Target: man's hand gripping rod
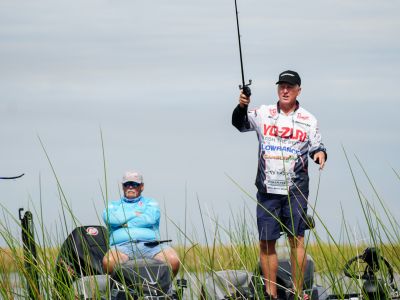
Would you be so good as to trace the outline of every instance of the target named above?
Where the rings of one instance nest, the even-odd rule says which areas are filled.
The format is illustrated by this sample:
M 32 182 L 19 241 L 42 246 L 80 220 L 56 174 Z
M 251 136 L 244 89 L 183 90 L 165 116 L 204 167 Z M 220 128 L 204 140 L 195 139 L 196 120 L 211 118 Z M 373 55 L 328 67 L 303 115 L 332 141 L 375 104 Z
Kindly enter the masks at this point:
M 251 78 L 248 84 L 245 83 L 244 74 L 243 60 L 242 56 L 241 43 L 241 38 L 239 26 L 238 12 L 237 7 L 237 1 L 235 0 L 235 6 L 236 20 L 237 28 L 238 40 L 239 48 L 240 60 L 241 70 L 242 84 L 238 86 L 243 92 L 243 93 L 246 97 L 250 97 L 251 95 L 251 90 L 249 86 L 250 86 L 252 82 Z M 249 125 L 247 113 L 247 107 L 246 105 L 245 124 L 246 128 L 249 128 Z

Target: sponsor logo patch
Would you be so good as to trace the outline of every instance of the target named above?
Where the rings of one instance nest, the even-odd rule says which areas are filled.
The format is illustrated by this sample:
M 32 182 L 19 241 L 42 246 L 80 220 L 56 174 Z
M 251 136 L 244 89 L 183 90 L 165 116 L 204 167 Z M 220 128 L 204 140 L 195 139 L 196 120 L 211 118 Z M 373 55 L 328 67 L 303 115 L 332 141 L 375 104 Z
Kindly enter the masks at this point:
M 86 228 L 86 233 L 89 235 L 95 236 L 98 235 L 98 229 L 94 227 L 90 227 Z
M 304 121 L 309 119 L 309 116 L 307 115 L 303 115 L 300 113 L 298 113 L 297 116 L 298 119 L 303 120 L 304 120 Z
M 307 137 L 307 133 L 306 132 L 299 129 L 296 129 L 294 133 L 293 128 L 287 127 L 279 127 L 274 125 L 270 125 L 264 124 L 263 133 L 264 136 L 271 136 L 285 138 L 293 140 L 298 140 L 302 142 L 304 142 L 305 141 Z

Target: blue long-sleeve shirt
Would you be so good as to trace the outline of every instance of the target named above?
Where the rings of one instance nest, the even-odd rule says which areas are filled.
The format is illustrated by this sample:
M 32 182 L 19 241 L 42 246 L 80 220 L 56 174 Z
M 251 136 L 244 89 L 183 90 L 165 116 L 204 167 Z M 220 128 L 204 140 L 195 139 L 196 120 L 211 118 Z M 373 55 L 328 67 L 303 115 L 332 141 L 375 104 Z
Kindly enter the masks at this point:
M 110 202 L 103 212 L 103 219 L 108 227 L 110 235 L 110 246 L 130 241 L 143 240 L 151 241 L 152 240 L 159 239 L 159 233 L 160 211 L 158 203 L 153 199 L 141 196 L 134 199 L 128 199 L 124 197 L 119 200 Z

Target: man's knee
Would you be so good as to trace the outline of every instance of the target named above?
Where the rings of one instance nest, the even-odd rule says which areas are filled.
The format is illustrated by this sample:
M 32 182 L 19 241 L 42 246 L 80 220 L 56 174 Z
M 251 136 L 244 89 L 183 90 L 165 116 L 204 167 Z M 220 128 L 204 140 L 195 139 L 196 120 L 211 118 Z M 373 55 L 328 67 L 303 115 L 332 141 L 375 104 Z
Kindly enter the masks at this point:
M 178 257 L 177 256 L 173 256 L 169 261 L 169 262 L 174 273 L 175 273 L 179 270 L 180 266 L 180 261 Z
M 289 244 L 291 249 L 304 249 L 304 237 L 300 236 L 295 237 L 291 236 L 290 238 L 289 236 Z
M 276 253 L 276 249 L 275 244 L 276 246 L 276 240 L 267 241 L 263 240 L 261 240 L 260 243 L 260 251 L 265 254 L 269 255 L 274 254 Z
M 103 271 L 106 273 L 112 272 L 112 271 L 114 267 L 115 263 L 112 256 L 107 253 L 106 254 L 102 260 Z
M 114 268 L 117 263 L 121 263 L 125 262 L 130 259 L 129 258 L 126 254 L 116 251 L 111 250 L 107 252 L 103 258 L 102 263 L 103 267 L 103 271 L 107 273 L 111 273 L 114 269 Z
M 163 251 L 157 254 L 154 258 L 155 259 L 163 261 L 168 263 L 175 275 L 179 269 L 180 265 L 180 260 L 177 254 L 174 249 L 170 248 L 168 249 Z

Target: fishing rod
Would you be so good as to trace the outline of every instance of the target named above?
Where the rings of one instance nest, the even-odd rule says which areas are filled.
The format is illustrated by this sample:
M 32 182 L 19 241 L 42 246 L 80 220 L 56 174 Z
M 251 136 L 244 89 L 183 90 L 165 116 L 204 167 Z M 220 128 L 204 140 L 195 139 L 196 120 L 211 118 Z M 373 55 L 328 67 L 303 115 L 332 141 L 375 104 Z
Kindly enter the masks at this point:
M 245 83 L 244 72 L 243 61 L 241 45 L 241 38 L 240 31 L 238 14 L 237 5 L 237 1 L 235 0 L 234 3 L 235 3 L 236 23 L 237 27 L 238 41 L 240 58 L 241 74 L 242 79 L 242 83 L 243 84 L 239 85 L 239 89 L 241 89 L 243 93 L 246 97 L 250 97 L 251 95 L 251 90 L 249 86 L 250 86 L 252 82 L 251 78 L 247 84 Z M 246 107 L 245 122 L 246 128 L 249 128 L 249 125 L 247 113 L 247 105 Z
M 243 94 L 247 96 L 247 97 L 251 96 L 251 90 L 249 86 L 251 85 L 252 81 L 251 79 L 250 79 L 248 84 L 245 83 L 244 72 L 243 61 L 241 45 L 241 38 L 240 31 L 238 14 L 237 5 L 237 1 L 235 0 L 235 5 L 236 21 L 237 27 L 238 41 L 240 58 L 241 74 L 242 80 L 242 84 L 238 86 L 242 91 L 243 89 Z
M 10 180 L 11 179 L 16 179 L 20 178 L 26 174 L 23 173 L 21 174 L 16 176 L 6 177 L 0 177 L 0 179 Z

